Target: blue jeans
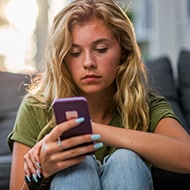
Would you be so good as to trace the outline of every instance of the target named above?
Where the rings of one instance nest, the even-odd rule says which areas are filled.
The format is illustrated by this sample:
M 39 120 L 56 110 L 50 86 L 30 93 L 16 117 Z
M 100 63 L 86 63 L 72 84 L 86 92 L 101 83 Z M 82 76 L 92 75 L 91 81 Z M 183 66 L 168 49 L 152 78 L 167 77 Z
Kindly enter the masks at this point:
M 51 190 L 153 190 L 153 185 L 152 178 L 150 170 L 144 162 L 139 155 L 132 151 L 125 149 L 117 149 L 114 153 L 106 157 L 103 164 L 100 164 L 95 160 L 93 156 L 87 156 L 85 160 L 81 163 L 75 166 L 73 166 L 56 174 L 51 183 Z

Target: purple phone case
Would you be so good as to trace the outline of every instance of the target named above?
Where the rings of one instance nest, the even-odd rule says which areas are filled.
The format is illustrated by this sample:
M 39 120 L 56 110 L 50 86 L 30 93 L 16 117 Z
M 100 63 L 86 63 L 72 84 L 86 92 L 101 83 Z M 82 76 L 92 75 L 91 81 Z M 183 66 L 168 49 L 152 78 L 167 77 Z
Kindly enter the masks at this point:
M 60 98 L 55 100 L 53 104 L 54 111 L 57 124 L 58 124 L 71 118 L 77 118 L 84 117 L 85 119 L 86 120 L 78 125 L 78 126 L 71 129 L 70 129 L 60 136 L 62 140 L 63 139 L 68 138 L 74 136 L 86 134 L 92 134 L 92 129 L 91 125 L 89 112 L 87 103 L 87 99 L 83 97 L 71 97 L 69 98 Z

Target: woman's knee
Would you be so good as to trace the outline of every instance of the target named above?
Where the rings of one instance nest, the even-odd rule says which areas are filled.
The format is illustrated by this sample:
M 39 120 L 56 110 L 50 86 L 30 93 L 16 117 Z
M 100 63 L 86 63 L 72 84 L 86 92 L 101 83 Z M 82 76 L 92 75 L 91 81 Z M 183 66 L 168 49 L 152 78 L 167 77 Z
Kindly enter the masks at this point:
M 122 170 L 132 173 L 130 172 L 134 173 L 136 172 L 138 173 L 141 171 L 149 174 L 150 173 L 150 169 L 149 168 L 142 158 L 136 153 L 133 151 L 126 149 L 117 149 L 113 154 L 109 156 L 106 162 L 105 167 L 110 165 L 112 169 L 118 170 L 118 168 L 121 172 Z
M 135 167 L 137 163 L 141 162 L 139 163 L 144 165 L 144 161 L 142 159 L 138 154 L 133 151 L 126 149 L 117 149 L 117 150 L 105 159 L 105 163 L 108 164 L 111 162 L 111 164 L 117 165 L 121 165 L 122 167 L 126 166 L 127 167 Z
M 90 188 L 88 187 L 93 187 L 90 189 L 94 189 L 100 190 L 97 188 L 93 188 L 99 186 L 100 184 L 99 177 L 99 173 L 97 164 L 95 160 L 91 156 L 87 156 L 85 160 L 79 164 L 71 167 L 62 171 L 58 172 L 53 179 L 51 183 L 51 190 L 71 189 L 73 190 L 83 189 L 85 190 Z
M 117 186 L 121 188 L 132 189 L 139 189 L 137 188 L 144 189 L 152 189 L 152 179 L 150 170 L 146 164 L 140 156 L 134 152 L 130 150 L 124 149 L 118 149 L 106 159 L 104 164 L 103 167 L 102 180 L 103 188 L 106 189 L 113 188 L 111 187 Z M 116 179 L 114 175 L 119 174 L 119 179 Z

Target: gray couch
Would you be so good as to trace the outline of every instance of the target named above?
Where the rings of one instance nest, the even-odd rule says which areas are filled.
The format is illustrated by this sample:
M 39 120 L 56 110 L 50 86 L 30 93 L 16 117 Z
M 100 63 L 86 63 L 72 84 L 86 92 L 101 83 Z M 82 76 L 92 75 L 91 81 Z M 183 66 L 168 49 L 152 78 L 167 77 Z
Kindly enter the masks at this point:
M 166 97 L 171 104 L 174 110 L 181 120 L 185 129 L 186 129 L 190 135 L 190 50 L 181 50 L 178 61 L 178 70 L 179 76 L 178 80 L 173 78 L 173 73 L 170 61 L 167 57 L 164 56 L 153 60 L 149 60 L 145 61 L 150 75 L 150 81 L 153 87 L 160 93 Z M 9 185 L 9 180 L 11 161 L 11 153 L 7 146 L 6 139 L 8 134 L 11 130 L 13 126 L 17 111 L 22 97 L 25 93 L 24 83 L 28 83 L 28 77 L 25 75 L 0 72 L 0 128 L 0 141 L 1 145 L 0 152 L 0 190 L 7 190 Z M 190 174 L 182 174 L 170 172 L 154 167 L 152 169 L 152 173 L 154 181 L 155 190 L 174 189 L 179 189 L 181 190 L 190 189 Z
M 7 190 L 8 188 L 10 171 L 11 161 L 11 153 L 6 142 L 7 136 L 8 134 L 11 130 L 13 126 L 16 115 L 21 99 L 25 92 L 25 88 L 24 83 L 28 83 L 28 79 L 29 79 L 26 75 L 9 73 L 4 72 L 0 72 L 0 147 L 0 189 L 3 190 Z
M 182 49 L 179 55 L 177 66 L 177 70 L 178 78 L 174 77 L 174 76 L 170 60 L 167 56 L 160 57 L 153 60 L 149 60 L 145 61 L 148 68 L 151 85 L 161 94 L 165 96 L 172 106 L 175 112 L 180 119 L 186 131 L 190 134 L 190 50 Z M 183 174 L 166 171 L 155 167 L 152 168 L 152 173 L 154 181 L 155 190 L 165 190 L 176 189 L 183 190 L 190 189 L 190 174 Z

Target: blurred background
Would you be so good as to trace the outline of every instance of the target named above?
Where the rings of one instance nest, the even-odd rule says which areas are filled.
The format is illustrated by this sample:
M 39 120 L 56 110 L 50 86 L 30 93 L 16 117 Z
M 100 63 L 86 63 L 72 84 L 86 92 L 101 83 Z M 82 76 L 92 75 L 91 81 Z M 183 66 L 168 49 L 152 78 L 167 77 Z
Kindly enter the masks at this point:
M 17 73 L 23 73 L 34 72 L 43 68 L 43 62 L 44 48 L 49 27 L 55 14 L 64 6 L 72 0 L 0 0 L 0 71 L 7 71 Z M 142 52 L 144 59 L 149 59 L 165 55 L 167 55 L 171 60 L 175 71 L 176 64 L 179 52 L 183 48 L 190 49 L 190 0 L 116 0 L 127 13 L 133 22 L 138 42 Z

